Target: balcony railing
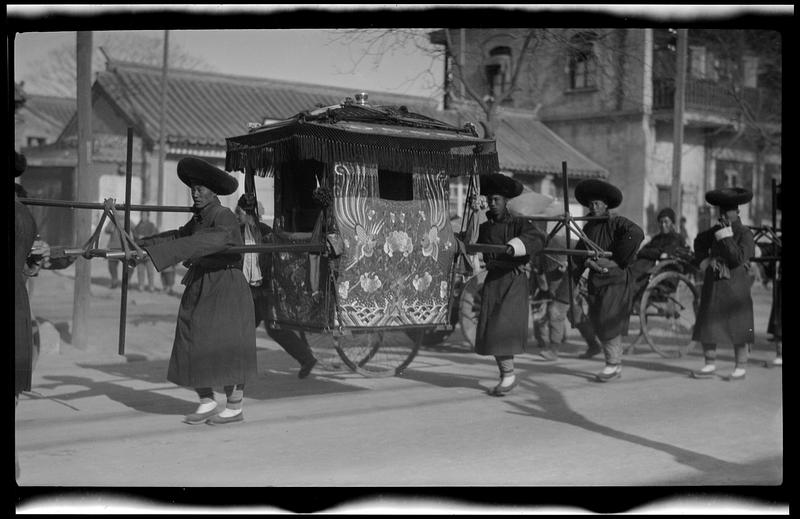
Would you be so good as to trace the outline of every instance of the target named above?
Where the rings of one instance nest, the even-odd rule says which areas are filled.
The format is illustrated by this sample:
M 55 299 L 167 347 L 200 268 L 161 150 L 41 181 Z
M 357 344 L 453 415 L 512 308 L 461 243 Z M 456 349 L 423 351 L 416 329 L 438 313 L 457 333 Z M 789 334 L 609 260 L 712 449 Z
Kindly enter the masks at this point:
M 762 121 L 780 119 L 781 115 L 781 92 L 760 88 L 753 88 L 743 87 L 737 96 L 724 86 L 714 82 L 702 80 L 688 79 L 686 83 L 685 96 L 685 109 L 730 116 L 746 108 L 750 110 L 756 119 Z M 675 81 L 671 78 L 653 79 L 653 110 L 674 109 Z

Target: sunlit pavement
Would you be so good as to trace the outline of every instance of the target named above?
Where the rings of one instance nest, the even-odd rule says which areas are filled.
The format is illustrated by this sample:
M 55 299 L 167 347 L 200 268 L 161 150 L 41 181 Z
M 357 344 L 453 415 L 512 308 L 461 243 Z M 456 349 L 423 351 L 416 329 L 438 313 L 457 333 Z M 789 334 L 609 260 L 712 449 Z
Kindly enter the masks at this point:
M 179 299 L 159 293 L 129 291 L 125 357 L 118 355 L 119 292 L 97 283 L 92 287 L 90 351 L 78 351 L 68 343 L 72 306 L 72 280 L 67 272 L 42 272 L 31 297 L 33 312 L 61 334 L 59 343 L 42 352 L 35 370 L 32 392 L 21 397 L 16 413 L 16 441 L 21 471 L 19 486 L 141 487 L 272 486 L 635 486 L 780 485 L 783 480 L 782 368 L 770 367 L 774 352 L 765 335 L 771 295 L 767 289 L 754 285 L 757 337 L 745 381 L 693 380 L 687 374 L 703 364 L 699 346 L 681 359 L 663 359 L 642 345 L 624 357 L 622 378 L 602 385 L 592 380 L 603 364 L 600 356 L 588 361 L 576 358 L 585 348 L 573 330 L 558 362 L 544 362 L 532 353 L 517 357 L 518 388 L 500 399 L 485 394 L 498 380 L 494 360 L 472 354 L 457 329 L 443 344 L 423 348 L 402 377 L 366 378 L 326 362 L 304 381 L 296 377 L 298 365 L 260 330 L 257 334 L 259 377 L 245 390 L 245 422 L 218 427 L 184 425 L 180 419 L 195 408 L 195 393 L 165 381 Z M 720 346 L 718 366 L 721 375 L 729 374 L 733 366 L 731 347 Z M 331 351 L 317 354 L 334 359 Z

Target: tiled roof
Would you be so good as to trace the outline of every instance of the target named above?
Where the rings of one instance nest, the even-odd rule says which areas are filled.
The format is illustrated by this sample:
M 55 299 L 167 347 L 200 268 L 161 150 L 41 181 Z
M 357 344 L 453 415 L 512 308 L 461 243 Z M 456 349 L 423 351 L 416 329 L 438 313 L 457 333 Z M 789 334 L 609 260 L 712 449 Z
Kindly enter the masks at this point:
M 609 175 L 607 170 L 590 159 L 569 144 L 539 120 L 532 116 L 518 115 L 506 115 L 502 120 L 496 134 L 498 152 L 502 168 L 515 172 L 545 174 L 556 174 L 559 179 L 562 172 L 562 161 L 566 161 L 569 177 L 590 178 L 605 178 Z
M 77 107 L 75 98 L 70 98 L 34 95 L 28 95 L 25 104 L 25 109 L 31 112 L 41 118 L 51 123 L 56 128 L 63 128 L 70 120 L 76 111 Z
M 318 106 L 328 106 L 340 103 L 346 97 L 353 97 L 359 90 L 321 85 L 193 71 L 169 69 L 166 132 L 168 142 L 174 146 L 224 148 L 226 138 L 247 133 L 247 122 L 260 122 L 265 119 L 282 120 Z M 501 169 L 515 172 L 561 174 L 561 160 L 567 161 L 571 176 L 606 177 L 607 171 L 576 150 L 539 121 L 530 112 L 516 111 L 504 116 L 496 135 Z M 107 70 L 98 74 L 96 85 L 134 121 L 141 121 L 147 138 L 158 140 L 161 81 L 161 67 L 111 61 Z M 460 126 L 467 122 L 478 123 L 480 116 L 438 110 L 436 101 L 427 97 L 399 95 L 381 92 L 368 92 L 370 105 L 406 105 L 411 111 Z
M 279 120 L 288 118 L 318 105 L 327 106 L 339 103 L 347 96 L 353 97 L 357 90 L 343 88 L 202 72 L 170 69 L 168 77 L 166 132 L 168 142 L 175 144 L 225 147 L 225 138 L 247 133 L 247 123 L 271 119 Z M 161 71 L 159 67 L 113 62 L 109 70 L 98 74 L 97 83 L 134 121 L 141 118 L 149 138 L 158 140 L 159 112 L 161 104 Z M 369 102 L 373 104 L 429 104 L 435 110 L 435 101 L 419 97 L 369 92 Z
M 554 174 L 560 176 L 562 172 L 562 160 L 567 162 L 568 171 L 570 178 L 605 178 L 609 175 L 607 170 L 590 159 L 565 141 L 543 123 L 531 111 L 503 109 L 495 136 L 501 170 L 517 173 L 536 174 Z M 437 112 L 434 116 L 442 120 L 461 127 L 465 121 L 477 121 L 481 119 L 471 110 L 465 110 L 460 113 L 448 110 Z M 473 116 L 466 115 L 472 112 Z

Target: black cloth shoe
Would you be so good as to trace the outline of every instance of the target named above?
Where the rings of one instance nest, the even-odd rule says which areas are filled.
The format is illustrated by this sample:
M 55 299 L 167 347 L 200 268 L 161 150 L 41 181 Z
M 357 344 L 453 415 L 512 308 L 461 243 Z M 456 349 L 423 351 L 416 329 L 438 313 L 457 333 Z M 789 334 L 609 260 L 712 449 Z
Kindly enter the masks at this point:
M 618 365 L 613 373 L 607 374 L 602 371 L 596 374 L 596 380 L 599 382 L 606 382 L 612 380 L 616 378 L 621 378 L 621 373 L 622 369 L 621 365 Z
M 312 370 L 318 362 L 316 358 L 314 358 L 306 364 L 302 365 L 298 373 L 298 378 L 303 379 L 307 378 L 310 374 Z
M 236 415 L 228 417 L 222 417 L 218 414 L 216 414 L 207 419 L 205 422 L 210 425 L 220 425 L 232 423 L 240 422 L 244 421 L 243 411 Z
M 711 379 L 716 377 L 716 369 L 708 371 L 695 370 L 691 374 L 692 378 L 697 379 Z
M 541 349 L 539 352 L 539 356 L 541 356 L 544 360 L 549 361 L 554 361 L 558 360 L 558 355 L 555 351 L 548 349 Z
M 489 395 L 497 397 L 501 397 L 513 390 L 517 385 L 519 379 L 515 377 L 514 382 L 508 386 L 503 387 L 500 383 L 489 391 Z
M 192 425 L 196 425 L 204 423 L 210 418 L 220 412 L 219 405 L 213 409 L 207 412 L 203 413 L 193 413 L 185 416 L 183 422 Z
M 598 346 L 592 346 L 588 347 L 587 351 L 580 355 L 579 356 L 580 359 L 589 359 L 594 357 L 602 352 L 602 348 Z

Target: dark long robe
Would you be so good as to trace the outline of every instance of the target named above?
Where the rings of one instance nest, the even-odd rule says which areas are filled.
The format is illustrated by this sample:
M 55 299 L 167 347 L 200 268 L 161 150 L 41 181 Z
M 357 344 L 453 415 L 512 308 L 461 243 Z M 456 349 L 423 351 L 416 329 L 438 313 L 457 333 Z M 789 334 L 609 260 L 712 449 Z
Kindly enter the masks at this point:
M 243 245 L 238 222 L 233 212 L 213 200 L 182 227 L 140 240 L 158 272 L 181 261 L 190 268 L 182 281 L 186 286 L 180 304 L 173 347 L 166 379 L 176 384 L 187 387 L 215 387 L 245 383 L 257 373 L 253 299 L 247 282 L 242 272 L 242 255 L 219 252 L 230 246 Z
M 513 217 L 507 212 L 496 219 L 490 219 L 479 226 L 477 243 L 490 244 L 507 244 L 516 237 L 524 246 L 525 254 L 515 257 L 505 254 L 483 254 L 487 269 L 487 274 L 482 290 L 481 305 L 476 333 L 475 352 L 481 355 L 491 355 L 506 356 L 524 353 L 528 334 L 529 284 L 525 270 L 530 258 L 544 247 L 545 235 L 537 229 L 532 220 L 521 217 Z
M 589 220 L 583 228 L 584 234 L 602 249 L 613 253 L 610 259 L 617 264 L 610 268 L 607 273 L 599 273 L 590 269 L 588 280 L 588 290 L 589 318 L 597 336 L 602 341 L 607 341 L 621 335 L 627 335 L 630 317 L 637 284 L 636 280 L 642 273 L 633 265 L 637 251 L 644 237 L 642 229 L 627 218 L 617 215 L 610 215 L 608 220 Z M 577 257 L 576 262 L 578 267 L 575 272 L 575 282 L 579 278 L 585 267 L 586 258 Z M 582 240 L 577 244 L 578 249 L 587 249 L 586 243 Z
M 717 225 L 699 234 L 694 241 L 695 260 L 699 263 L 706 259 L 713 260 L 723 266 L 722 271 L 710 264 L 706 267 L 697 318 L 692 339 L 704 343 L 720 343 L 733 344 L 752 343 L 754 339 L 754 319 L 751 292 L 752 279 L 748 271 L 750 258 L 754 257 L 754 240 L 752 232 L 738 220 L 731 223 L 733 236 L 717 240 L 714 233 L 722 228 Z
M 14 206 L 14 225 L 15 231 L 14 254 L 14 325 L 15 347 L 15 395 L 31 389 L 33 350 L 33 338 L 31 312 L 28 292 L 26 286 L 26 277 L 24 273 L 24 268 L 36 236 L 36 225 L 33 216 L 26 206 L 15 199 Z

